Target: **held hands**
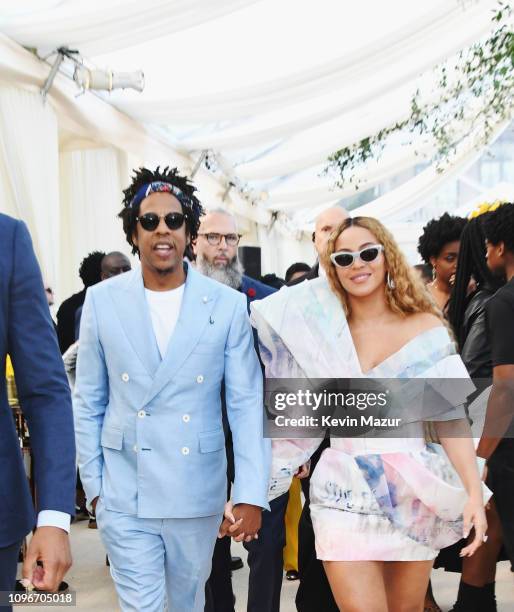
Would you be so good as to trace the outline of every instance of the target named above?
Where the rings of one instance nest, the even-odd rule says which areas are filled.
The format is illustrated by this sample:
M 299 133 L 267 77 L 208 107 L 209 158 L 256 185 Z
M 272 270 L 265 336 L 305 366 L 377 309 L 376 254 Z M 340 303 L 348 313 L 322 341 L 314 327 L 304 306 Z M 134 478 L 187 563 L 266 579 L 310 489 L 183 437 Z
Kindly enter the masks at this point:
M 233 537 L 235 541 L 239 542 L 243 541 L 248 542 L 258 538 L 258 531 L 261 527 L 262 511 L 260 507 L 248 504 L 237 504 L 234 506 L 230 500 L 225 504 L 224 517 L 217 537 L 221 538 L 227 535 Z
M 464 508 L 463 515 L 464 528 L 463 529 L 463 537 L 467 538 L 473 526 L 475 535 L 471 543 L 464 547 L 460 552 L 460 557 L 471 557 L 475 552 L 487 539 L 486 530 L 487 532 L 487 522 L 482 497 L 481 495 L 474 497 L 470 497 Z
M 65 574 L 71 566 L 72 562 L 68 533 L 57 527 L 43 526 L 37 528 L 30 541 L 22 571 L 23 579 L 37 589 L 52 592 L 57 590 Z M 43 565 L 37 565 L 37 561 L 42 561 Z

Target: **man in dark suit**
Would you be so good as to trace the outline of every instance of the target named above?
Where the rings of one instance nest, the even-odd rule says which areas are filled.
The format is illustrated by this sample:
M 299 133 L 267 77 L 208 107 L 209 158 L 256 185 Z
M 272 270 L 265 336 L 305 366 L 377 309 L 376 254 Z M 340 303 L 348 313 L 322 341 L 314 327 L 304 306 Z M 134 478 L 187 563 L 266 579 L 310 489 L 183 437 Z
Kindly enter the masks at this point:
M 245 294 L 247 299 L 248 311 L 251 301 L 262 299 L 276 290 L 245 275 L 237 254 L 237 246 L 240 239 L 235 218 L 222 208 L 208 212 L 202 219 L 197 241 L 194 245 L 197 269 L 202 273 Z M 248 612 L 278 612 L 283 571 L 282 551 L 285 541 L 284 517 L 289 494 L 285 494 L 270 503 L 271 510 L 263 513 L 262 524 L 258 539 L 244 544 L 248 551 L 248 562 L 250 570 L 248 601 Z M 230 569 L 230 538 L 222 538 L 216 543 L 211 574 L 207 585 L 206 612 L 234 612 L 234 602 Z M 226 418 L 225 421 L 226 444 L 229 482 L 234 478 L 231 436 Z M 254 337 L 257 350 L 257 337 L 254 329 Z
M 28 231 L 24 223 L 0 214 L 0 363 L 5 364 L 6 354 L 10 355 L 14 368 L 20 405 L 29 427 L 35 473 L 37 520 L 23 464 L 11 409 L 7 402 L 5 376 L 0 379 L 0 592 L 14 589 L 17 559 L 21 541 L 33 527 L 37 527 L 31 539 L 23 568 L 23 574 L 36 588 L 51 591 L 56 590 L 71 563 L 68 535 L 71 515 L 74 510 L 75 482 L 75 447 L 70 393 L 39 270 Z
M 299 522 L 299 547 L 298 554 L 300 583 L 296 597 L 297 612 L 338 612 L 338 608 L 333 597 L 323 566 L 322 562 L 317 559 L 315 548 L 315 540 L 310 511 L 309 489 L 310 477 L 301 480 L 302 488 L 305 498 L 305 502 Z M 304 276 L 291 281 L 288 285 L 294 285 L 304 281 L 314 279 L 325 272 L 320 267 L 319 260 L 327 245 L 330 236 L 337 226 L 347 218 L 349 214 L 342 208 L 337 206 L 326 209 L 316 218 L 314 231 L 312 237 L 318 260 L 314 266 Z M 330 440 L 327 436 L 312 457 L 310 473 L 312 473 L 324 449 L 330 446 Z

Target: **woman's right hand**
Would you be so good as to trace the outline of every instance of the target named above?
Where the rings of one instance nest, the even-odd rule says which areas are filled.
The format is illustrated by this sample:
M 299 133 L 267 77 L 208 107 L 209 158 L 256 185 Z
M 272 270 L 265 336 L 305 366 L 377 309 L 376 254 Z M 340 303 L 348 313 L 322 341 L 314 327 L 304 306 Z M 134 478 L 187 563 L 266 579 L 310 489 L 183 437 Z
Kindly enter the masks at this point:
M 463 537 L 467 538 L 473 526 L 475 533 L 473 541 L 461 550 L 460 557 L 471 557 L 475 552 L 487 539 L 486 530 L 487 532 L 487 523 L 483 500 L 481 495 L 469 499 L 464 507 L 463 516 Z

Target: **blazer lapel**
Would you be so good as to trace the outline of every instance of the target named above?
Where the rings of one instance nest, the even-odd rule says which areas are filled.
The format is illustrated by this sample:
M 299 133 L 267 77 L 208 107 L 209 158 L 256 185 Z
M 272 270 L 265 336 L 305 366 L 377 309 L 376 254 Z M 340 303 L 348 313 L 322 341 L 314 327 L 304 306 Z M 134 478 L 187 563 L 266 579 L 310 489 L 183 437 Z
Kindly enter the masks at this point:
M 146 299 L 141 271 L 137 269 L 122 276 L 125 283 L 113 284 L 110 289 L 115 309 L 127 337 L 140 361 L 149 374 L 153 377 L 156 373 L 161 362 L 160 356 Z
M 189 356 L 203 335 L 208 324 L 215 304 L 216 293 L 211 283 L 205 283 L 203 277 L 189 265 L 179 317 L 174 331 L 169 343 L 165 357 L 160 364 L 156 373 L 154 382 L 145 399 L 145 404 L 152 400 L 177 373 L 182 365 Z

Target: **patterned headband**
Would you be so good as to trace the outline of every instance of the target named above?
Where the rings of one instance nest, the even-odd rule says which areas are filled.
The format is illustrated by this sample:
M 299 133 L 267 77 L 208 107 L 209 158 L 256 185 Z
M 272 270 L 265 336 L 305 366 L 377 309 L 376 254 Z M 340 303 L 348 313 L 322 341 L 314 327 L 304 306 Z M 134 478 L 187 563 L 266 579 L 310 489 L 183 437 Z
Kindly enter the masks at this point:
M 127 206 L 129 208 L 134 208 L 140 204 L 146 197 L 153 193 L 160 192 L 169 193 L 177 197 L 181 203 L 187 203 L 189 198 L 177 187 L 168 182 L 156 181 L 151 183 L 146 183 L 139 188 L 136 194 Z

